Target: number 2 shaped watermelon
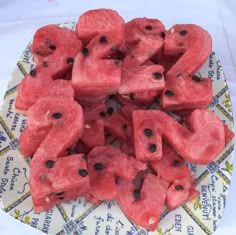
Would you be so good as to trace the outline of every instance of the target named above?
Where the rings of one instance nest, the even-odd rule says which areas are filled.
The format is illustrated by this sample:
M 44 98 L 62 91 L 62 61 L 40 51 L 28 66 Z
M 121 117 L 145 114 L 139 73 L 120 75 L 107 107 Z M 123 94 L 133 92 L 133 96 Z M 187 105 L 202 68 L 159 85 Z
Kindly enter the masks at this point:
M 204 64 L 212 50 L 212 42 L 210 34 L 199 26 L 190 24 L 184 25 L 175 25 L 166 32 L 164 47 L 164 53 L 174 55 L 182 54 L 178 61 L 172 66 L 165 76 L 165 80 L 166 84 L 161 96 L 162 108 L 170 110 L 178 110 L 198 108 L 206 108 L 212 98 L 212 82 L 210 78 L 201 78 L 195 75 L 195 72 Z

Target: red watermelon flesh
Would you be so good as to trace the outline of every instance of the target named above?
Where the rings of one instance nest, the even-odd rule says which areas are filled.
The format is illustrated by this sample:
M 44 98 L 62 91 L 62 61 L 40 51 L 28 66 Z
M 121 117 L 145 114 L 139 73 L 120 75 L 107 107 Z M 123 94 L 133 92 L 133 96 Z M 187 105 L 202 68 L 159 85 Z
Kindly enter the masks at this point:
M 54 192 L 52 185 L 48 183 L 48 175 L 49 171 L 54 170 L 54 165 L 58 158 L 62 156 L 66 149 L 74 143 L 82 134 L 83 128 L 84 126 L 82 109 L 80 105 L 74 101 L 59 96 L 57 97 L 44 97 L 40 99 L 29 109 L 28 114 L 27 126 L 32 133 L 35 134 L 39 131 L 49 130 L 49 131 L 37 150 L 30 164 L 30 184 L 32 197 L 34 202 L 39 201 L 43 198 L 46 200 L 46 196 Z M 38 205 L 35 205 L 36 211 L 37 210 Z M 72 189 L 77 186 L 72 185 Z
M 112 52 L 111 48 L 115 45 L 119 45 L 122 41 L 117 35 L 116 33 L 108 33 L 96 37 L 88 44 L 86 49 L 84 48 L 82 52 L 78 53 L 75 60 L 73 69 L 72 74 L 72 83 L 74 88 L 77 95 L 81 95 L 80 89 L 81 91 L 82 89 L 83 95 L 92 95 L 94 93 L 90 92 L 91 87 L 98 88 L 101 93 L 103 88 L 103 94 L 107 94 L 107 90 L 116 89 L 120 86 L 121 78 L 121 70 L 120 61 L 114 59 L 108 58 Z M 88 89 L 88 93 L 86 94 L 85 89 Z
M 101 201 L 92 195 L 87 192 L 85 193 L 83 193 L 83 197 L 89 202 L 95 205 L 99 205 L 101 202 Z
M 57 80 L 53 81 L 54 80 L 43 79 L 49 77 L 40 76 L 43 74 L 41 74 L 35 78 L 32 78 L 31 75 L 26 76 L 18 87 L 18 93 L 14 104 L 14 108 L 18 111 L 24 114 L 26 114 L 28 109 L 41 97 L 54 95 L 57 96 L 63 96 L 69 99 L 73 99 L 74 95 L 74 91 L 70 82 L 70 81 L 61 80 Z
M 151 118 L 150 119 L 147 112 L 147 117 L 145 114 L 145 119 L 142 114 L 146 112 L 145 110 L 144 112 L 137 110 L 139 111 L 133 111 L 133 123 L 134 143 L 136 158 L 139 160 L 145 161 L 149 161 L 158 160 L 162 158 L 162 142 L 161 131 L 160 127 L 156 124 L 156 120 Z
M 54 167 L 53 165 L 53 170 L 48 172 L 47 177 L 50 182 L 51 182 L 53 190 L 57 192 L 66 191 L 70 190 L 74 187 L 80 188 L 81 193 L 87 191 L 89 187 L 89 176 L 81 176 L 80 174 L 80 170 L 84 170 L 87 171 L 87 166 L 86 161 L 83 154 L 77 154 L 59 158 L 56 162 Z
M 107 130 L 113 135 L 120 139 L 125 140 L 132 137 L 133 135 L 133 130 L 130 122 L 129 122 L 118 113 L 113 113 L 105 119 L 104 120 L 104 126 L 106 130 Z
M 163 155 L 161 159 L 156 161 L 150 161 L 149 163 L 152 169 L 157 173 L 158 177 L 159 177 L 166 181 L 170 182 L 174 182 L 174 180 L 187 177 L 190 178 L 191 176 L 191 172 L 185 164 L 185 162 L 169 145 L 165 144 L 163 144 Z
M 97 96 L 76 96 L 75 99 L 77 101 L 81 104 L 80 105 L 84 106 L 88 106 L 96 104 L 104 103 L 108 100 L 109 96 L 107 95 L 99 95 Z
M 88 106 L 83 108 L 85 123 L 88 123 L 92 121 L 100 119 L 104 119 L 105 118 L 107 113 L 108 107 L 106 104 L 102 103 L 101 104 Z
M 56 25 L 46 25 L 46 26 L 39 28 L 36 32 L 34 36 L 32 44 L 30 48 L 31 53 L 34 55 L 34 58 L 37 64 L 41 63 L 45 57 L 47 57 L 52 54 L 61 54 L 68 44 L 71 48 L 75 50 L 78 46 L 78 44 L 81 48 L 81 43 L 75 31 L 71 30 L 67 28 L 63 28 Z
M 110 200 L 115 198 L 116 194 L 116 188 L 115 177 L 121 177 L 131 181 L 134 179 L 138 171 L 146 169 L 146 164 L 137 161 L 132 157 L 128 157 L 125 155 L 118 149 L 111 146 L 100 146 L 95 148 L 91 150 L 87 157 L 87 161 L 90 178 L 91 182 L 91 186 L 89 190 L 89 193 L 100 200 Z
M 19 138 L 19 145 L 20 151 L 25 157 L 32 156 L 36 151 L 39 148 L 40 144 L 46 136 L 50 128 L 51 127 L 46 128 L 43 130 L 36 133 L 32 133 L 29 129 L 30 128 L 26 127 L 21 134 Z
M 157 176 L 151 174 L 147 174 L 144 178 L 141 189 L 137 190 L 132 183 L 121 179 L 118 182 L 118 187 L 117 200 L 122 209 L 126 216 L 130 219 L 135 223 L 143 227 L 148 230 L 154 231 L 159 223 L 160 217 L 163 209 L 166 196 L 167 187 L 165 186 Z M 139 194 L 139 198 L 136 200 L 135 195 Z
M 124 25 L 125 23 L 123 19 L 116 11 L 109 9 L 97 9 L 93 10 L 90 10 L 81 15 L 76 26 L 76 32 L 79 37 L 82 41 L 84 45 L 85 45 L 95 37 L 98 35 L 102 35 L 107 33 L 110 32 L 115 32 L 122 37 L 124 33 Z
M 161 35 L 165 30 L 164 25 L 158 20 L 154 19 L 140 18 L 136 18 L 126 24 L 125 42 L 127 45 L 131 44 L 136 46 L 131 48 L 133 49 L 128 51 L 124 59 L 122 65 L 122 81 L 121 85 L 117 91 L 121 94 L 128 94 L 132 92 L 140 92 L 148 90 L 155 90 L 159 91 L 163 89 L 165 84 L 163 77 L 163 67 L 159 65 L 146 65 L 145 63 L 154 55 L 160 50 L 164 42 L 164 41 Z M 155 76 L 156 73 L 159 76 Z
M 88 148 L 92 148 L 97 146 L 101 146 L 105 145 L 104 127 L 103 122 L 102 120 L 98 120 L 91 123 L 86 123 L 84 127 L 84 131 L 82 137 L 81 135 L 80 141 L 85 144 Z
M 172 74 L 176 76 L 181 73 L 186 76 L 193 76 L 202 66 L 205 62 L 209 56 L 212 50 L 212 41 L 211 37 L 208 32 L 199 26 L 191 24 L 178 24 L 171 27 L 166 33 L 164 45 L 164 53 L 168 55 L 173 55 L 183 54 L 173 67 L 168 71 L 167 75 Z
M 212 82 L 210 78 L 201 78 L 194 75 L 205 62 L 212 51 L 212 41 L 208 32 L 198 26 L 190 24 L 186 25 L 174 25 L 166 34 L 164 48 L 164 53 L 174 55 L 183 54 L 167 73 L 165 77 L 166 85 L 161 97 L 162 107 L 169 110 L 181 110 L 183 107 L 191 109 L 199 107 L 205 108 L 210 102 L 212 98 Z
M 41 28 L 36 32 L 33 43 L 31 47 L 31 52 L 36 55 L 42 53 L 41 57 L 40 55 L 41 60 L 33 70 L 25 77 L 21 83 L 18 88 L 18 95 L 16 99 L 15 106 L 16 109 L 25 112 L 37 101 L 37 99 L 48 94 L 57 95 L 65 94 L 66 97 L 69 92 L 69 95 L 74 95 L 74 92 L 69 81 L 57 82 L 53 82 L 53 79 L 68 79 L 68 74 L 71 72 L 74 59 L 79 50 L 81 49 L 82 45 L 80 41 L 77 37 L 74 31 L 65 28 L 61 28 L 53 25 L 49 25 Z M 42 55 L 46 57 L 42 58 Z
M 175 179 L 173 183 L 169 188 L 166 195 L 166 205 L 169 210 L 173 210 L 184 204 L 189 201 L 194 199 L 194 198 L 199 196 L 201 194 L 195 188 L 194 190 L 194 185 L 191 181 L 191 178 L 183 178 L 181 179 Z
M 126 119 L 130 122 L 132 122 L 132 112 L 135 110 L 145 109 L 145 106 L 141 105 L 131 104 L 132 103 L 128 103 L 126 104 L 120 108 L 119 113 Z
M 133 123 L 135 142 L 136 157 L 141 157 L 151 155 L 150 150 L 150 145 L 144 144 L 147 143 L 155 144 L 156 148 L 152 148 L 154 155 L 161 155 L 160 153 L 162 148 L 161 141 L 156 142 L 148 142 L 149 138 L 143 134 L 143 129 L 160 128 L 153 134 L 159 136 L 158 138 L 164 137 L 177 153 L 190 163 L 201 164 L 208 164 L 218 156 L 223 151 L 225 144 L 225 132 L 223 123 L 213 112 L 202 109 L 196 109 L 185 119 L 184 123 L 188 128 L 188 129 L 183 126 L 174 119 L 162 111 L 156 110 L 134 111 L 133 114 Z M 140 148 L 144 151 L 140 153 Z M 152 121 L 152 126 L 149 125 Z
M 192 77 L 181 75 L 178 77 L 172 74 L 166 76 L 166 84 L 165 88 L 162 92 L 161 99 L 161 104 L 163 108 L 171 111 L 180 110 L 185 109 L 185 110 L 189 109 L 191 110 L 195 108 L 205 108 L 211 102 L 212 98 L 212 82 L 210 78 L 200 78 L 196 76 Z
M 41 212 L 45 206 L 48 209 L 56 204 L 73 199 L 78 198 L 81 194 L 83 192 L 87 191 L 89 187 L 89 175 L 81 176 L 79 172 L 82 170 L 87 172 L 86 167 L 86 163 L 83 158 L 83 154 L 78 155 L 73 155 L 65 157 L 60 158 L 56 161 L 52 168 L 47 168 L 45 164 L 45 160 L 41 158 L 34 157 L 30 163 L 31 170 L 30 173 L 30 187 L 35 210 L 37 212 Z
M 234 137 L 234 134 L 229 128 L 226 124 L 224 124 L 225 134 L 225 142 L 226 146 Z

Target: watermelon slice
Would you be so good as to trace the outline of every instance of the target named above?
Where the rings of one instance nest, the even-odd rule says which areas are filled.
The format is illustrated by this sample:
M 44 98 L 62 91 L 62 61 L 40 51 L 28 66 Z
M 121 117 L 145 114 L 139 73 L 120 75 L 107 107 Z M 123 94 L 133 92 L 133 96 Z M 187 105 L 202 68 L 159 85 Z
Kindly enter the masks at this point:
M 123 19 L 116 11 L 109 9 L 96 9 L 94 10 L 90 10 L 81 15 L 76 26 L 76 32 L 78 36 L 81 40 L 83 42 L 84 46 L 89 42 L 95 37 L 98 35 L 102 35 L 107 33 L 110 32 L 116 32 L 119 37 L 120 34 L 120 36 L 124 35 L 124 25 L 125 23 Z
M 21 112 L 25 112 L 41 97 L 48 95 L 63 95 L 73 98 L 74 92 L 70 81 L 52 81 L 55 79 L 63 79 L 67 77 L 67 74 L 71 72 L 75 57 L 79 50 L 81 50 L 82 45 L 75 32 L 65 28 L 61 28 L 55 25 L 49 25 L 39 29 L 35 34 L 33 43 L 31 47 L 31 52 L 35 54 L 35 57 L 38 63 L 36 67 L 24 78 L 18 88 L 18 95 L 15 102 L 15 108 Z M 38 59 L 37 55 L 41 56 Z
M 85 43 L 89 41 L 88 45 L 76 56 L 72 74 L 72 82 L 75 92 L 78 96 L 95 95 L 101 95 L 115 92 L 120 85 L 121 79 L 121 70 L 120 61 L 113 57 L 116 54 L 117 48 L 122 44 L 124 39 L 125 25 L 124 21 L 115 11 L 107 9 L 100 9 L 98 10 L 92 10 L 87 12 L 81 16 L 77 24 L 76 30 L 79 36 Z
M 181 110 L 185 109 L 202 108 L 206 108 L 211 101 L 212 97 L 212 82 L 210 78 L 201 78 L 194 75 L 205 62 L 212 51 L 212 42 L 211 37 L 207 31 L 197 25 L 187 24 L 181 25 L 174 25 L 166 34 L 164 48 L 164 53 L 176 56 L 180 53 L 182 55 L 166 74 L 165 78 L 166 84 L 161 97 L 162 107 L 169 110 Z
M 186 160 L 191 163 L 200 164 L 208 164 L 218 156 L 223 151 L 225 144 L 225 134 L 224 125 L 220 119 L 212 112 L 204 109 L 196 109 L 184 120 L 184 125 L 188 127 L 188 129 L 183 126 L 164 112 L 157 110 L 147 110 L 143 111 L 137 110 L 133 112 L 133 123 L 135 143 L 135 147 L 136 157 L 139 159 L 144 157 L 152 159 L 151 156 L 154 158 L 160 158 L 162 149 L 161 136 L 163 136 L 176 152 Z M 146 129 L 150 129 L 155 138 L 154 141 L 150 141 L 150 134 L 145 136 L 144 131 Z M 153 135 L 151 135 L 152 139 Z
M 171 183 L 175 181 L 176 179 L 185 178 L 185 177 L 190 178 L 191 176 L 191 172 L 185 164 L 185 162 L 169 145 L 165 144 L 163 144 L 163 156 L 160 160 L 154 161 L 150 161 L 149 163 L 152 169 L 157 173 L 158 177 L 162 178 L 162 179 Z
M 122 81 L 121 85 L 117 91 L 121 94 L 126 94 L 145 91 L 150 90 L 159 91 L 163 89 L 165 84 L 163 74 L 163 67 L 159 65 L 147 65 L 146 62 L 160 50 L 164 42 L 162 34 L 165 30 L 164 26 L 159 20 L 155 19 L 140 18 L 136 18 L 126 24 L 126 28 L 125 41 L 127 47 L 128 45 L 129 50 L 126 50 L 126 56 L 123 61 L 122 66 Z M 134 45 L 130 51 L 130 49 L 129 44 Z
M 82 193 L 87 191 L 89 187 L 89 178 L 85 159 L 83 158 L 84 154 L 78 154 L 60 158 L 49 167 L 49 163 L 42 158 L 38 155 L 41 149 L 39 149 L 35 155 L 34 159 L 30 163 L 31 170 L 30 173 L 30 186 L 34 207 L 35 211 L 38 212 L 44 211 L 63 201 L 66 201 L 78 198 Z
M 183 178 L 179 179 L 175 179 L 173 183 L 169 188 L 166 195 L 166 205 L 169 210 L 173 210 L 186 203 L 187 202 L 192 200 L 200 195 L 200 193 L 198 190 L 194 189 L 194 185 L 191 180 L 191 178 Z
M 89 149 L 93 148 L 97 146 L 101 146 L 105 145 L 105 144 L 104 125 L 102 120 L 96 120 L 98 121 L 93 121 L 95 122 L 85 124 L 85 126 L 83 134 L 81 138 L 80 139 L 81 142 L 85 144 Z
M 130 219 L 135 223 L 143 227 L 148 230 L 154 231 L 159 223 L 160 217 L 162 213 L 165 201 L 168 184 L 161 181 L 157 176 L 150 174 L 146 174 L 144 178 L 141 189 L 137 189 L 132 183 L 121 179 L 118 182 L 118 187 L 117 200 L 122 209 L 126 216 Z
M 72 182 L 72 184 L 68 186 L 73 192 L 73 194 L 68 194 L 65 200 L 68 200 L 75 195 L 74 188 L 78 186 L 80 188 L 84 184 L 78 185 L 74 185 L 73 182 L 74 172 L 68 170 L 71 166 L 70 160 L 59 160 L 57 159 L 62 156 L 67 148 L 73 145 L 78 138 L 82 135 L 84 125 L 83 120 L 83 115 L 81 106 L 77 103 L 75 101 L 58 96 L 59 97 L 44 97 L 40 99 L 29 109 L 28 113 L 27 128 L 36 137 L 38 132 L 42 133 L 48 132 L 40 144 L 30 164 L 30 182 L 31 192 L 35 209 L 36 211 L 40 211 L 52 206 L 53 203 L 58 203 L 58 201 L 47 199 L 47 196 L 59 191 L 65 187 L 60 188 L 60 184 L 55 186 L 50 180 L 52 180 L 55 173 L 59 181 L 55 181 L 56 185 L 61 179 L 63 182 L 64 178 L 59 179 L 58 176 L 59 172 L 53 173 L 55 169 L 57 171 L 70 172 L 71 175 L 68 174 L 69 181 L 65 181 L 64 183 Z M 32 138 L 32 142 L 33 146 L 39 143 L 38 139 Z M 85 161 L 83 161 L 83 170 L 86 165 Z M 57 168 L 53 166 L 59 161 Z M 60 168 L 61 163 L 65 168 L 61 169 Z M 78 198 L 79 189 L 75 196 Z M 80 166 L 82 162 L 77 160 Z M 45 204 L 49 200 L 49 204 L 45 206 Z M 67 164 L 68 167 L 66 171 L 65 170 Z M 76 173 L 78 176 L 78 168 Z M 62 173 L 61 177 L 64 177 Z
M 110 200 L 115 198 L 117 192 L 116 181 L 116 177 L 120 177 L 127 180 L 132 181 L 135 177 L 138 171 L 145 170 L 147 165 L 143 163 L 136 160 L 132 157 L 129 157 L 124 154 L 118 149 L 111 146 L 100 146 L 95 148 L 91 150 L 87 157 L 88 170 L 90 176 L 91 186 L 89 190 L 89 194 L 96 198 L 100 200 Z

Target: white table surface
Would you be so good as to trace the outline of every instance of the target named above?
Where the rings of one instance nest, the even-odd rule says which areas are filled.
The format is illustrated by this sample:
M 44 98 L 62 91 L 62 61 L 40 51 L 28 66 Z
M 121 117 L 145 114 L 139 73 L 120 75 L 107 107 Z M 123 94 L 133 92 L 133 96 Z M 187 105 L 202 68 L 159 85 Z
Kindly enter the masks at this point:
M 167 0 L 163 1 L 157 0 L 136 1 L 132 0 L 86 0 L 82 1 L 62 0 L 42 0 L 38 1 L 20 0 L 0 0 L 0 102 L 0 106 L 8 83 L 11 77 L 11 74 L 18 59 L 25 47 L 32 37 L 38 27 L 51 23 L 58 23 L 76 21 L 79 15 L 85 11 L 92 8 L 112 8 L 116 10 L 127 20 L 137 17 L 149 17 L 158 18 L 169 28 L 176 23 L 193 23 L 201 25 L 209 31 L 212 36 L 214 49 L 221 61 L 231 94 L 234 111 L 236 110 L 236 15 L 236 0 L 194 0 L 190 1 L 186 0 Z M 224 214 L 220 224 L 214 235 L 232 235 L 236 234 L 236 172 L 234 171 L 230 190 Z M 13 219 L 0 210 L 0 235 L 11 235 L 15 234 L 22 235 L 39 235 L 44 233 L 42 233 Z

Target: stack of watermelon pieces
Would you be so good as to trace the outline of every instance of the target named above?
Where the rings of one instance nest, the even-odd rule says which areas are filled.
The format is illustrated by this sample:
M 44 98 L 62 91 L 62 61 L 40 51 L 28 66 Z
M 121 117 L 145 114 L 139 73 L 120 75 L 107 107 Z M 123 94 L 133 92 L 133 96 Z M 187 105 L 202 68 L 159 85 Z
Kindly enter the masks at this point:
M 30 167 L 30 186 L 35 212 L 44 211 L 63 201 L 67 201 L 82 196 L 92 203 L 97 204 L 103 201 L 116 199 L 129 219 L 149 230 L 154 230 L 157 226 L 164 207 L 172 210 L 200 195 L 185 161 L 195 164 L 209 164 L 222 152 L 226 144 L 233 139 L 233 134 L 214 113 L 206 109 L 212 98 L 212 82 L 210 78 L 202 78 L 194 75 L 205 62 L 212 50 L 211 38 L 207 31 L 196 25 L 189 24 L 175 25 L 167 31 L 162 23 L 157 19 L 137 18 L 126 23 L 116 11 L 109 9 L 89 10 L 80 16 L 75 31 L 54 25 L 47 25 L 37 30 L 31 46 L 31 51 L 37 65 L 22 81 L 18 88 L 18 93 L 14 108 L 27 115 L 27 126 L 19 138 L 20 150 L 26 157 L 31 156 Z M 171 114 L 175 114 L 176 120 Z

